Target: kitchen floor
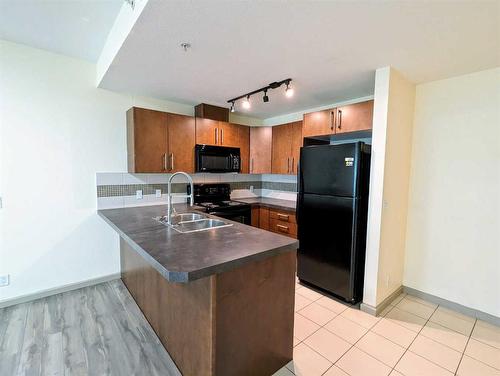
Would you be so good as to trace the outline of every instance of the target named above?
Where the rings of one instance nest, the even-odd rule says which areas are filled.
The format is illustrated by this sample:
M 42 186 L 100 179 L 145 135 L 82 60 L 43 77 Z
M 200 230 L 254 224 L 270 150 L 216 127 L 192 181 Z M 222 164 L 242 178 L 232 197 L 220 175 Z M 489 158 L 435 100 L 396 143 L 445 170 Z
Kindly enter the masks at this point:
M 297 284 L 294 341 L 294 360 L 275 374 L 280 376 L 307 375 L 345 376 L 378 375 L 405 376 L 422 375 L 500 376 L 500 328 L 408 295 L 401 295 L 383 312 L 382 317 L 375 317 L 344 305 L 307 287 Z M 28 374 L 33 375 L 181 375 L 121 281 L 117 280 L 17 305 L 0 309 L 0 375 Z
M 432 376 L 436 375 L 487 376 L 500 376 L 500 327 L 495 326 L 415 297 L 403 294 L 393 301 L 382 313 L 380 317 L 375 317 L 344 305 L 307 287 L 297 283 L 296 287 L 294 345 L 294 360 L 275 374 L 279 376 L 307 375 L 344 376 L 380 376 L 384 375 L 399 376 Z

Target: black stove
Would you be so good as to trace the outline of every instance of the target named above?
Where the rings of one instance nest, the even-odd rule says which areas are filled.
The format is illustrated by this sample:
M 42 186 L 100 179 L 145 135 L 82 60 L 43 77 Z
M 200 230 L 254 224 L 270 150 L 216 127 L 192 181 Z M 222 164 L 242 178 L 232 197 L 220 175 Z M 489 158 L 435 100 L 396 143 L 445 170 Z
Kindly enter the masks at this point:
M 210 214 L 235 221 L 250 225 L 251 221 L 251 207 L 249 204 L 237 201 L 230 200 L 230 185 L 221 183 L 219 184 L 194 184 L 194 201 L 195 205 L 204 209 L 204 211 Z M 190 188 L 188 184 L 188 195 L 190 192 Z

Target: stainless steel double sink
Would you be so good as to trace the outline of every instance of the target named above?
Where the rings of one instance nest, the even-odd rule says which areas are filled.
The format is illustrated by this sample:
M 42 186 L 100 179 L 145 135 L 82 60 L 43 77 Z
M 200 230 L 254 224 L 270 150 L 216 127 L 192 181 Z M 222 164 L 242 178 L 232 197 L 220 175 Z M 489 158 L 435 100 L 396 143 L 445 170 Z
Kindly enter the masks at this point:
M 156 220 L 165 225 L 168 226 L 181 233 L 189 233 L 203 231 L 212 229 L 232 226 L 232 224 L 223 221 L 219 219 L 210 218 L 203 214 L 191 212 L 175 214 L 172 217 L 170 226 L 167 220 L 167 216 L 155 217 L 155 221 Z

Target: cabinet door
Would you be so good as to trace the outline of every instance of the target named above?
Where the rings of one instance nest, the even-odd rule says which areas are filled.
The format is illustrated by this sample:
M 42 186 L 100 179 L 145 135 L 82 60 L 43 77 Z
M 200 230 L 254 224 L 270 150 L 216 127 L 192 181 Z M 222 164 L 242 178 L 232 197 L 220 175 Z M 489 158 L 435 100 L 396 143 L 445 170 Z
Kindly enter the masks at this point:
M 250 128 L 251 127 L 240 125 L 238 127 L 239 138 L 238 136 L 239 141 L 239 145 L 241 158 L 241 173 L 249 173 L 249 163 L 250 155 L 249 157 L 250 139 Z
M 272 174 L 290 174 L 291 156 L 291 143 L 290 137 L 291 133 L 289 124 L 284 124 L 286 125 L 281 125 L 272 127 Z
M 320 135 L 335 134 L 335 109 L 330 109 L 328 110 L 318 111 L 316 112 L 304 114 L 303 121 L 303 137 L 316 136 Z
M 303 144 L 303 136 L 302 138 L 303 130 L 303 123 L 300 121 L 291 124 L 290 134 L 291 144 L 291 159 L 290 174 L 298 174 L 298 166 L 300 155 L 300 149 Z
M 267 174 L 271 173 L 272 144 L 272 127 L 250 127 L 250 173 L 259 174 Z
M 336 118 L 336 133 L 344 133 L 356 131 L 368 130 L 372 129 L 373 113 L 373 100 L 354 104 L 340 107 L 337 109 Z
M 127 134 L 128 160 L 129 172 L 134 173 L 147 173 L 166 172 L 167 142 L 167 132 L 166 113 L 147 109 L 137 108 L 134 107 L 127 111 Z
M 219 122 L 214 120 L 201 118 L 195 118 L 196 130 L 196 144 L 218 145 L 220 141 L 219 140 Z
M 240 147 L 239 140 L 239 125 L 230 123 L 223 122 L 219 122 L 219 136 L 218 145 L 222 146 L 231 147 Z
M 195 121 L 194 117 L 174 114 L 167 114 L 168 140 L 169 147 L 168 150 L 168 168 L 169 172 L 173 172 L 182 171 L 190 173 L 194 173 L 194 156 L 195 134 Z
M 270 226 L 269 219 L 269 209 L 264 207 L 260 207 L 259 210 L 259 228 L 266 230 L 269 230 Z
M 259 206 L 252 205 L 251 210 L 251 226 L 255 227 L 259 227 L 259 213 L 260 209 Z

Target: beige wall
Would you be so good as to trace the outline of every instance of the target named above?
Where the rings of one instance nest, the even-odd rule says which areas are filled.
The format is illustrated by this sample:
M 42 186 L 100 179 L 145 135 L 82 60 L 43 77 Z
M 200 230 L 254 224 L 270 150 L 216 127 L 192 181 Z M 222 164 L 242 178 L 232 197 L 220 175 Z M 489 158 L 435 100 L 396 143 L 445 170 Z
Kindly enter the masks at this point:
M 404 285 L 500 317 L 500 68 L 419 85 L 416 90 L 416 107 L 414 125 L 406 249 Z
M 376 70 L 372 148 L 372 160 L 370 183 L 370 194 L 365 275 L 364 304 L 375 307 L 402 285 L 403 279 L 407 207 L 411 152 L 411 144 L 414 110 L 415 86 L 394 69 L 387 67 Z

